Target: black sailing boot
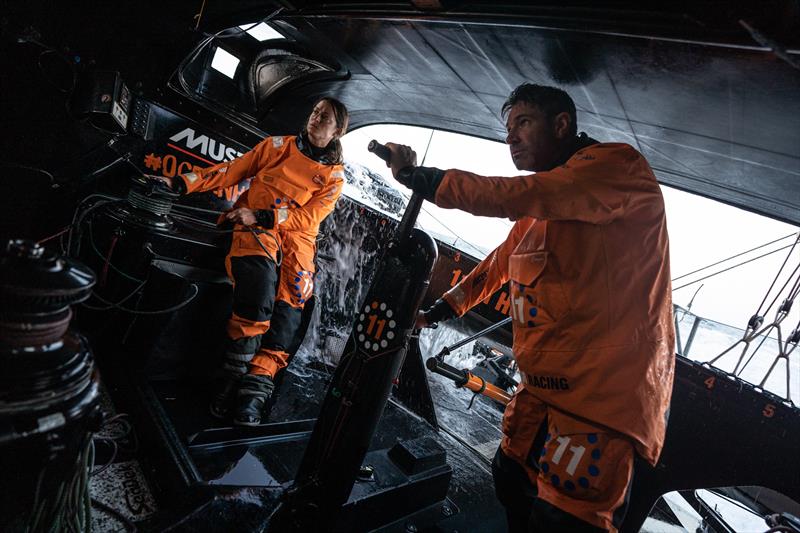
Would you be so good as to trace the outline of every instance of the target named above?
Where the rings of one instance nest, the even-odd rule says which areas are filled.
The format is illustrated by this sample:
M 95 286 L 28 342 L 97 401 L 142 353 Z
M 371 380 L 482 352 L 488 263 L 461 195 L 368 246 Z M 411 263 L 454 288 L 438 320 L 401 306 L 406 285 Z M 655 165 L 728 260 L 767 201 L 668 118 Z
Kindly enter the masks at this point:
M 237 396 L 237 403 L 233 421 L 235 425 L 252 426 L 260 425 L 264 406 L 274 390 L 274 384 L 271 376 L 246 374 L 241 379 Z
M 209 411 L 215 418 L 223 419 L 227 418 L 234 406 L 236 395 L 238 390 L 242 375 L 225 375 L 217 380 L 214 389 L 209 407 Z
M 214 390 L 212 394 L 209 410 L 214 417 L 222 419 L 227 418 L 231 413 L 235 406 L 236 397 L 242 377 L 246 374 L 248 362 L 252 359 L 253 354 L 243 354 L 227 352 L 223 360 L 223 365 L 214 386 Z

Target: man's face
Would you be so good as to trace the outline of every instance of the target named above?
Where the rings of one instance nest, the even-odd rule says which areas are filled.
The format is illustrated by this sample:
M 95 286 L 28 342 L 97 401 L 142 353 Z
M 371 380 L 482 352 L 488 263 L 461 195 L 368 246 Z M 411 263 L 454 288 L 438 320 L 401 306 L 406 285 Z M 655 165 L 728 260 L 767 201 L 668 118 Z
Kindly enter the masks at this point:
M 509 146 L 512 159 L 517 169 L 529 171 L 545 171 L 553 168 L 561 150 L 561 142 L 557 136 L 554 121 L 549 121 L 539 107 L 525 102 L 518 102 L 510 109 L 507 119 L 507 132 L 506 142 Z

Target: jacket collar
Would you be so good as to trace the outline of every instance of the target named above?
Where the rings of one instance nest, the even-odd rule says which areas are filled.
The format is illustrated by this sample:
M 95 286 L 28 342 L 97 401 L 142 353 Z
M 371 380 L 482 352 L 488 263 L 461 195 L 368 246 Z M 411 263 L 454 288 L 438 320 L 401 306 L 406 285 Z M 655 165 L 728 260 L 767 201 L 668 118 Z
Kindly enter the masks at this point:
M 296 144 L 299 150 L 305 155 L 311 159 L 326 165 L 331 165 L 337 163 L 333 159 L 332 152 L 329 147 L 319 148 L 313 145 L 308 138 L 306 132 L 304 131 L 296 136 Z
M 572 143 L 567 146 L 561 156 L 553 167 L 555 168 L 564 164 L 578 151 L 591 145 L 598 144 L 598 141 L 588 136 L 585 132 L 581 132 L 573 139 Z

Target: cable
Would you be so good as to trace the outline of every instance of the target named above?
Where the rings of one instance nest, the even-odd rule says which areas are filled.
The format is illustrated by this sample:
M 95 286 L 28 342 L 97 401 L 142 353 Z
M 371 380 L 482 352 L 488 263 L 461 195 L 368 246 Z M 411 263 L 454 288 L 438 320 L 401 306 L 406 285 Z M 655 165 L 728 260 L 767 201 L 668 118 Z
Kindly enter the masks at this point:
M 190 287 L 195 291 L 191 295 L 182 302 L 173 306 L 164 309 L 156 310 L 140 310 L 127 308 L 120 305 L 109 302 L 93 292 L 92 295 L 103 303 L 112 307 L 99 309 L 80 304 L 95 310 L 107 310 L 111 308 L 136 315 L 154 315 L 170 313 L 179 310 L 187 305 L 196 297 L 199 292 L 197 284 L 191 282 Z M 135 294 L 141 287 L 140 285 L 135 291 L 119 302 L 120 304 Z
M 50 180 L 53 184 L 56 180 L 52 173 L 48 171 L 41 168 L 22 164 L 15 163 L 1 162 L 0 167 L 11 168 L 16 168 L 34 171 L 46 175 Z
M 120 424 L 122 427 L 121 431 L 115 434 L 104 436 L 99 436 L 95 435 L 92 440 L 93 447 L 96 442 L 109 443 L 112 448 L 111 456 L 107 463 L 98 469 L 91 472 L 92 477 L 97 476 L 109 468 L 115 461 L 119 451 L 121 450 L 134 453 L 138 449 L 138 445 L 133 447 L 133 449 L 126 449 L 119 445 L 118 441 L 123 440 L 130 437 L 132 441 L 136 441 L 132 426 L 126 417 L 129 416 L 125 413 L 120 413 L 109 418 L 105 421 L 101 429 L 101 434 L 115 424 Z
M 105 258 L 99 279 L 98 280 L 98 287 L 105 287 L 106 282 L 110 263 L 113 252 L 119 239 L 119 235 L 117 231 L 113 233 L 111 241 L 109 245 L 109 249 Z
M 54 234 L 41 239 L 35 242 L 40 245 L 53 239 L 57 237 L 61 237 L 63 235 L 67 233 L 71 230 L 71 226 L 66 226 Z
M 736 254 L 688 273 L 676 277 L 671 280 L 673 282 L 699 272 L 728 261 L 735 258 L 746 254 L 775 243 L 797 235 L 797 233 L 793 233 L 788 235 L 750 249 Z
M 768 290 L 758 309 L 755 314 L 758 315 L 760 314 L 761 308 L 766 301 L 769 294 L 777 281 L 778 278 L 782 272 L 794 248 L 800 241 L 800 234 L 798 234 L 798 237 L 795 241 L 791 246 L 792 250 L 788 253 L 785 259 Z M 783 287 L 778 293 L 773 301 L 765 312 L 765 315 L 774 304 L 777 297 L 783 289 Z
M 690 282 L 673 289 L 672 288 L 673 292 L 692 285 L 710 278 L 717 275 L 762 258 L 794 246 L 794 244 L 792 244 L 766 253 L 757 257 L 748 260 L 717 272 Z
M 118 452 L 119 448 L 115 440 L 106 438 L 99 437 L 95 437 L 92 441 L 92 446 L 95 446 L 95 442 L 105 442 L 109 443 L 112 447 L 111 455 L 109 459 L 106 464 L 97 469 L 92 471 L 91 474 L 92 477 L 96 476 L 102 473 L 108 469 L 115 462 Z
M 80 232 L 80 227 L 85 217 L 93 210 L 103 205 L 107 205 L 115 201 L 121 201 L 123 199 L 100 194 L 92 194 L 80 201 L 76 207 L 70 226 L 71 230 L 68 237 L 67 246 L 67 254 L 74 257 L 77 257 L 79 251 L 79 247 L 73 255 L 72 251 L 73 232 L 77 231 Z M 82 211 L 81 208 L 85 202 L 95 198 L 99 198 L 105 200 L 104 202 L 98 202 Z
M 94 240 L 93 235 L 93 228 L 92 223 L 90 220 L 88 224 L 89 232 L 89 240 L 92 250 L 97 254 L 100 259 L 105 260 L 105 256 L 97 247 Z M 126 279 L 137 283 L 141 283 L 145 281 L 128 274 L 117 267 L 113 263 L 109 262 L 108 266 L 118 274 Z
M 424 207 L 422 207 L 422 211 L 429 216 L 435 221 L 452 234 L 455 238 L 452 244 L 453 246 L 459 239 L 476 250 L 482 250 L 482 248 L 467 240 L 462 237 L 456 232 L 449 227 L 449 226 L 445 224 Z M 405 195 L 403 192 L 398 190 L 399 194 L 405 199 L 407 204 L 410 200 L 410 197 Z
M 420 166 L 424 166 L 427 156 L 432 140 L 434 134 L 436 130 L 432 129 L 426 146 Z
M 184 209 L 201 212 L 209 214 L 220 215 L 226 212 L 222 210 L 214 210 L 208 209 L 176 203 L 173 207 L 176 209 Z
M 100 307 L 92 306 L 82 301 L 81 305 L 95 311 L 105 311 L 116 308 L 117 309 L 121 309 L 120 305 L 127 301 L 139 292 L 144 286 L 147 280 L 144 280 L 130 293 L 118 302 L 114 303 L 110 302 L 97 294 L 94 290 L 91 294 L 93 296 L 108 307 Z
M 49 467 L 52 463 L 46 464 L 40 472 L 34 493 L 33 504 L 28 521 L 27 531 L 31 533 L 58 531 L 73 531 L 78 532 L 89 531 L 91 527 L 90 517 L 88 472 L 94 459 L 91 437 L 87 437 L 85 442 L 80 445 L 73 471 L 68 471 L 65 478 L 56 481 L 54 497 L 42 499 L 42 486 Z

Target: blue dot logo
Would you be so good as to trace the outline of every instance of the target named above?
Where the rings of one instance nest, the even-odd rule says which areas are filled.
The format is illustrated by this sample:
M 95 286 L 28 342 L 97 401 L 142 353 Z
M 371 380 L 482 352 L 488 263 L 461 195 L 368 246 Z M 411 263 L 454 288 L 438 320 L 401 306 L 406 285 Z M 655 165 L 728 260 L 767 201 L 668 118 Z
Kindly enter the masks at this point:
M 578 481 L 578 483 L 581 487 L 585 489 L 589 487 L 589 483 L 588 479 L 584 477 L 580 477 Z
M 591 454 L 592 459 L 597 460 L 599 460 L 601 456 L 601 452 L 600 449 L 594 449 Z
M 564 488 L 569 491 L 574 491 L 576 487 L 575 488 L 575 484 L 572 481 L 568 480 L 564 482 Z
M 560 479 L 556 474 L 552 475 L 550 479 L 553 486 L 558 487 L 560 484 Z
M 598 467 L 595 465 L 591 465 L 588 467 L 588 471 L 591 476 L 598 476 L 600 472 Z
M 536 317 L 538 313 L 538 309 L 536 307 L 532 307 L 529 312 L 532 317 Z
M 543 473 L 547 473 L 549 470 L 549 464 L 546 462 L 542 462 L 544 463 L 541 463 L 540 467 Z
M 588 434 L 587 438 L 588 442 L 593 444 L 597 442 L 598 438 L 597 434 L 591 433 L 593 434 Z
M 281 204 L 282 200 L 283 199 L 279 198 L 275 200 L 276 205 L 277 204 Z

